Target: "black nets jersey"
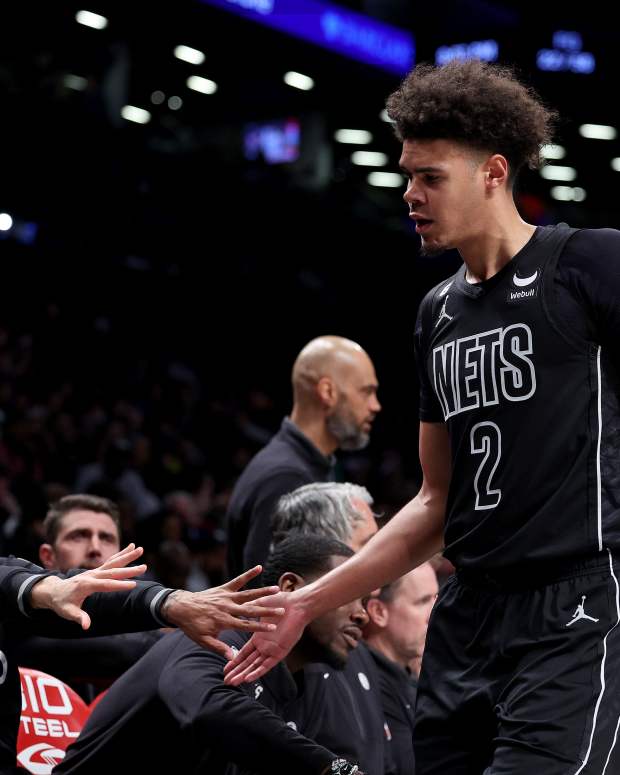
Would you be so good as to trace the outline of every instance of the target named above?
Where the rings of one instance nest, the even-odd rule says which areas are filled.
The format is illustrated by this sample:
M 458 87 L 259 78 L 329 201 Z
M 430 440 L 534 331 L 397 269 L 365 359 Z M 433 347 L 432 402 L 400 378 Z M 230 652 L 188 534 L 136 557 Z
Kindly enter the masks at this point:
M 421 304 L 416 330 L 416 349 L 421 385 L 420 419 L 431 422 L 446 421 L 451 444 L 452 476 L 446 512 L 445 553 L 455 566 L 491 572 L 517 565 L 537 567 L 620 548 L 620 425 L 617 338 L 620 328 L 620 233 L 611 230 L 577 231 L 561 226 L 538 228 L 524 248 L 492 278 L 477 284 L 467 283 L 464 268 L 429 292 Z

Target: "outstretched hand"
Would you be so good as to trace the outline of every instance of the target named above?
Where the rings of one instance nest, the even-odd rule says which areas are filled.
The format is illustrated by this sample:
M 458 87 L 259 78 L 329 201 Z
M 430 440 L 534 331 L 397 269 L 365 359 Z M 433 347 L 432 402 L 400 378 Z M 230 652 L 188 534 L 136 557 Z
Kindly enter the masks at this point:
M 276 626 L 275 621 L 285 613 L 274 594 L 280 590 L 277 586 L 265 587 L 240 591 L 245 584 L 262 572 L 262 566 L 256 566 L 223 585 L 194 593 L 178 589 L 168 597 L 162 609 L 162 614 L 167 621 L 183 630 L 185 634 L 199 644 L 231 659 L 233 655 L 232 648 L 217 638 L 218 633 L 225 629 L 234 629 L 246 631 L 263 632 L 274 630 Z
M 269 600 L 274 604 L 279 604 L 286 611 L 277 623 L 270 622 L 276 626 L 271 631 L 256 632 L 240 651 L 229 661 L 224 670 L 224 683 L 235 686 L 245 682 L 251 682 L 259 679 L 287 655 L 300 638 L 307 623 L 306 617 L 295 592 L 281 592 Z
M 142 555 L 143 549 L 130 543 L 126 548 L 113 555 L 99 567 L 65 579 L 50 576 L 37 583 L 31 590 L 30 601 L 31 606 L 36 609 L 50 609 L 61 617 L 77 623 L 86 631 L 92 622 L 89 616 L 81 607 L 88 596 L 96 592 L 112 592 L 128 590 L 135 587 L 135 582 L 129 579 L 145 573 L 146 565 L 124 567 Z

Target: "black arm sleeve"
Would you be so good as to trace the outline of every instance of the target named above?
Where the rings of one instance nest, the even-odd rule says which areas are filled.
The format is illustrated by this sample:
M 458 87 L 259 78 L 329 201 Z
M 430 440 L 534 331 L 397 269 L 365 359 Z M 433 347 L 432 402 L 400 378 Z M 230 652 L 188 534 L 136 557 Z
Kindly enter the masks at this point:
M 70 577 L 83 571 L 74 570 L 66 574 L 45 571 L 37 565 L 15 557 L 1 557 L 0 562 L 0 608 L 3 621 L 16 618 L 22 627 L 33 632 L 55 637 L 67 637 L 94 636 L 148 630 L 170 625 L 161 617 L 160 609 L 168 595 L 173 591 L 155 582 L 137 580 L 134 588 L 128 591 L 111 593 L 95 593 L 85 600 L 83 608 L 91 617 L 92 623 L 88 631 L 83 631 L 79 625 L 60 618 L 50 611 L 30 609 L 29 592 L 35 584 L 50 575 Z
M 272 530 L 271 521 L 278 501 L 281 496 L 291 492 L 300 486 L 308 483 L 308 476 L 297 470 L 285 470 L 273 475 L 262 484 L 260 493 L 256 499 L 250 516 L 248 537 L 243 552 L 243 570 L 248 569 L 258 564 L 263 564 L 267 558 L 272 537 Z
M 2 622 L 13 618 L 27 617 L 30 611 L 29 606 L 29 592 L 36 583 L 47 576 L 54 575 L 34 564 L 16 557 L 0 557 L 0 609 Z
M 238 687 L 229 687 L 223 683 L 223 669 L 226 659 L 192 644 L 188 647 L 184 637 L 181 644 L 168 662 L 159 682 L 160 697 L 183 730 L 226 758 L 252 771 L 272 775 L 289 775 L 293 772 L 302 775 L 317 775 L 336 758 L 333 753 L 300 734 L 286 724 L 284 720 Z M 231 645 L 239 647 L 241 642 L 227 632 L 222 638 Z
M 57 638 L 67 638 L 92 637 L 150 630 L 169 625 L 161 618 L 160 609 L 167 596 L 173 591 L 156 582 L 136 580 L 136 586 L 130 591 L 98 593 L 91 594 L 84 602 L 83 608 L 91 618 L 91 627 L 85 631 L 76 623 L 66 620 L 47 610 L 31 611 L 30 617 L 21 621 L 16 635 L 34 634 Z M 70 571 L 68 577 L 81 571 Z

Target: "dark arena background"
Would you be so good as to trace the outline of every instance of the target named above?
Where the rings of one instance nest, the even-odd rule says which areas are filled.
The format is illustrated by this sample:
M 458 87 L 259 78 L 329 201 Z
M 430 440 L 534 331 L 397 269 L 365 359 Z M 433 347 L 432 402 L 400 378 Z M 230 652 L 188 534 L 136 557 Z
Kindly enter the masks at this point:
M 220 579 L 225 537 L 222 520 L 230 490 L 249 458 L 269 439 L 290 407 L 290 369 L 297 352 L 312 337 L 330 332 L 357 340 L 375 360 L 383 408 L 366 451 L 340 455 L 340 478 L 367 485 L 387 518 L 415 493 L 420 480 L 417 459 L 417 385 L 412 346 L 416 312 L 423 293 L 458 266 L 458 255 L 423 258 L 403 201 L 404 179 L 398 172 L 399 145 L 382 113 L 385 99 L 412 64 L 472 55 L 513 65 L 562 116 L 547 168 L 521 178 L 518 197 L 521 211 L 529 222 L 620 227 L 620 142 L 616 134 L 618 32 L 594 2 L 572 12 L 565 4 L 464 1 L 423 3 L 400 0 L 299 0 L 223 0 L 109 3 L 101 0 L 87 6 L 60 2 L 7 4 L 3 9 L 0 54 L 1 125 L 0 231 L 3 277 L 0 320 L 0 548 L 36 561 L 42 520 L 51 499 L 81 489 L 109 495 L 121 503 L 126 539 L 142 540 L 156 566 L 158 545 L 171 540 L 184 544 L 212 583 Z

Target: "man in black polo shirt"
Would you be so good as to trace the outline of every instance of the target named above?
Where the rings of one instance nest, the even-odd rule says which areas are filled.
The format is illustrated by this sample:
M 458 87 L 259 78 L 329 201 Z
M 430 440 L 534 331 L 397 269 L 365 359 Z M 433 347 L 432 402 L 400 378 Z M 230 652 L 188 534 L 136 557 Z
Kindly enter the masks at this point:
M 294 403 L 290 417 L 285 418 L 279 431 L 272 439 L 250 462 L 237 482 L 232 494 L 227 514 L 228 548 L 228 574 L 233 576 L 266 559 L 271 541 L 271 516 L 280 497 L 305 484 L 333 480 L 334 453 L 337 449 L 352 450 L 361 449 L 367 445 L 373 420 L 381 408 L 377 398 L 378 383 L 373 364 L 366 352 L 353 341 L 338 336 L 322 336 L 311 341 L 300 352 L 293 367 L 292 378 Z
M 438 592 L 437 576 L 431 563 L 427 562 L 390 584 L 383 587 L 379 595 L 370 599 L 367 605 L 369 620 L 364 632 L 365 641 L 377 668 L 381 693 L 381 703 L 390 731 L 390 750 L 398 775 L 414 775 L 413 731 L 417 678 L 424 647 L 430 614 Z M 414 661 L 418 664 L 415 676 L 409 674 L 409 667 Z
M 288 658 L 263 680 L 237 689 L 223 684 L 224 657 L 201 648 L 179 632 L 165 637 L 113 685 L 94 711 L 76 742 L 69 748 L 65 759 L 55 769 L 56 773 L 99 775 L 113 771 L 130 772 L 236 773 L 243 772 L 310 775 L 353 773 L 357 768 L 304 735 L 308 733 L 291 713 L 304 689 L 304 664 L 323 660 L 332 669 L 341 669 L 359 641 L 367 616 L 360 600 L 323 615 L 309 625 Z M 294 590 L 342 563 L 353 551 L 336 540 L 313 536 L 296 536 L 281 542 L 268 559 L 263 576 L 264 582 L 278 581 L 282 590 Z M 240 649 L 247 641 L 247 636 L 229 631 L 219 636 L 231 646 Z
M 394 771 L 389 731 L 381 702 L 380 676 L 370 653 L 363 642 L 351 654 L 344 669 L 340 671 L 332 670 L 327 664 L 313 663 L 305 668 L 305 691 L 292 718 L 301 721 L 309 734 L 320 743 L 346 757 L 357 761 L 367 775 L 383 775 Z M 329 482 L 305 485 L 282 497 L 278 503 L 272 522 L 274 544 L 292 535 L 335 537 L 356 552 L 377 532 L 378 527 L 371 507 L 373 500 L 369 492 L 361 486 L 348 483 Z

